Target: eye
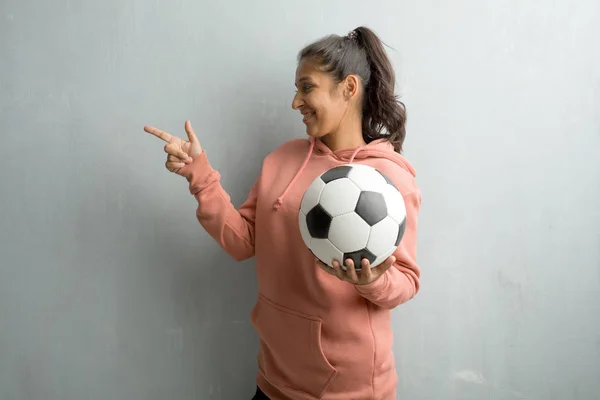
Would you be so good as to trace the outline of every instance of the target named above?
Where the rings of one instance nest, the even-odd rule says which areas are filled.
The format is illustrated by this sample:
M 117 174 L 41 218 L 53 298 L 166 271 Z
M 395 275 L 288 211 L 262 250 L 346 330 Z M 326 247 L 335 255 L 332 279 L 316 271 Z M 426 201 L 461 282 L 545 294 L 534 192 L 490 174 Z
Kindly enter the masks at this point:
M 312 85 L 308 84 L 304 84 L 302 87 L 302 89 L 306 92 L 310 91 L 313 87 Z

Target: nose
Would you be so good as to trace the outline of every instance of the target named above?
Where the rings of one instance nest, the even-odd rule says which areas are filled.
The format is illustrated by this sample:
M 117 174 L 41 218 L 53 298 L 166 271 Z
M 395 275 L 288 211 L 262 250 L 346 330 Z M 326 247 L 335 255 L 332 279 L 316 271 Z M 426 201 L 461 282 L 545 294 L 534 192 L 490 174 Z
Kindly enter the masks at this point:
M 300 109 L 298 108 L 302 106 L 302 100 L 299 92 L 296 92 L 292 102 L 292 108 L 295 110 Z

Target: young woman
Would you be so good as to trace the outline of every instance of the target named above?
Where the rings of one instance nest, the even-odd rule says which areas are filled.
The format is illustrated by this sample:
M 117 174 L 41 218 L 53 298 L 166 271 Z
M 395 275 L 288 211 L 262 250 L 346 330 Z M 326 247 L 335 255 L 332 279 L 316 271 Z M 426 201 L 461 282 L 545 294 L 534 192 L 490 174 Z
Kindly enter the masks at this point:
M 261 172 L 243 205 L 237 210 L 220 184 L 220 174 L 212 168 L 189 121 L 184 125 L 189 140 L 184 140 L 152 127 L 145 127 L 146 131 L 166 141 L 167 169 L 188 179 L 190 192 L 198 201 L 197 218 L 210 235 L 237 261 L 255 256 L 258 280 L 258 299 L 250 317 L 260 337 L 256 399 L 336 399 L 395 399 L 397 379 L 392 348 L 390 310 L 412 298 L 418 292 L 420 271 L 416 261 L 417 218 L 421 197 L 412 166 L 400 155 L 405 134 L 405 110 L 394 94 L 394 72 L 380 40 L 369 28 L 360 27 L 343 37 L 331 35 L 300 50 L 296 75 L 297 91 L 291 106 L 302 114 L 308 138 L 287 141 L 264 159 Z M 399 247 L 383 264 L 373 268 L 364 259 L 358 272 L 351 260 L 335 260 L 333 268 L 318 262 L 302 241 L 298 221 L 298 210 L 303 193 L 315 178 L 328 169 L 349 162 L 365 164 L 379 169 L 393 181 L 402 194 L 406 205 L 407 219 L 405 234 Z

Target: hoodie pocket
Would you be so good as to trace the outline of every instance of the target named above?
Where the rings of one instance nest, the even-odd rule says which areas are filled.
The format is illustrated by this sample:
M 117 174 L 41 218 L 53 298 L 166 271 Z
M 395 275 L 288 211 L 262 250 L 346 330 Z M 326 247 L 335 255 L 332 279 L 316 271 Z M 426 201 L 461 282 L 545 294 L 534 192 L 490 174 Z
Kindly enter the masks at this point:
M 259 368 L 265 377 L 271 384 L 306 393 L 316 398 L 320 398 L 338 372 L 327 360 L 322 350 L 321 343 L 321 330 L 322 322 L 320 318 L 307 315 L 288 309 L 274 303 L 260 294 L 259 299 L 252 313 L 252 321 L 260 336 L 261 342 L 261 351 L 259 357 Z

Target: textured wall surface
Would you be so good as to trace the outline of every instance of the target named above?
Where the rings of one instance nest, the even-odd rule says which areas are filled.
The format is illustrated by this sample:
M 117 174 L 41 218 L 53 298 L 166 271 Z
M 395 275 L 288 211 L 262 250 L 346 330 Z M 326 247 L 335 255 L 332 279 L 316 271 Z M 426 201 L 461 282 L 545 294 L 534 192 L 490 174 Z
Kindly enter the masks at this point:
M 362 23 L 376 30 L 388 45 L 409 119 L 405 156 L 414 164 L 424 200 L 420 222 L 419 260 L 422 268 L 422 292 L 393 313 L 400 400 L 592 400 L 600 393 L 600 58 L 600 6 L 597 1 L 393 1 L 215 2 L 182 0 L 30 1 L 4 0 L 0 5 L 0 400 L 127 400 L 250 399 L 255 386 L 257 338 L 248 318 L 256 297 L 253 262 L 235 263 L 205 233 L 195 219 L 195 203 L 183 178 L 166 172 L 163 144 L 141 130 L 147 123 L 184 136 L 183 123 L 189 118 L 236 206 L 244 200 L 265 155 L 286 140 L 305 135 L 299 114 L 291 109 L 297 51 L 307 42 L 329 33 L 344 34 Z

